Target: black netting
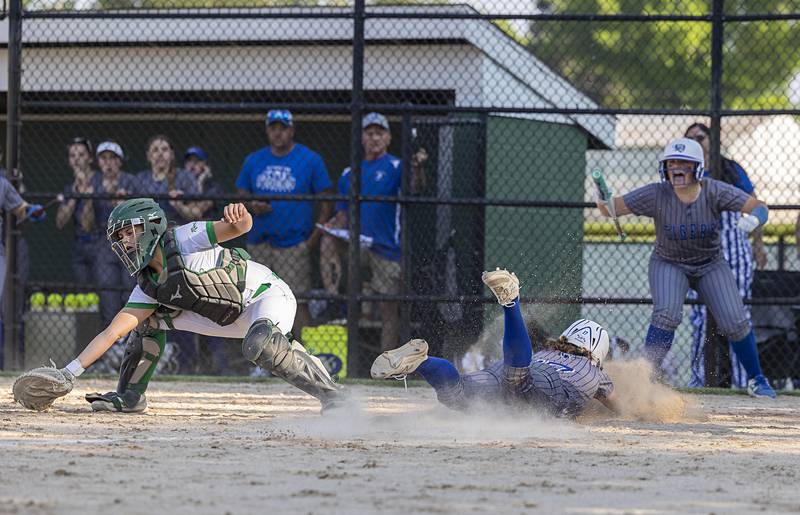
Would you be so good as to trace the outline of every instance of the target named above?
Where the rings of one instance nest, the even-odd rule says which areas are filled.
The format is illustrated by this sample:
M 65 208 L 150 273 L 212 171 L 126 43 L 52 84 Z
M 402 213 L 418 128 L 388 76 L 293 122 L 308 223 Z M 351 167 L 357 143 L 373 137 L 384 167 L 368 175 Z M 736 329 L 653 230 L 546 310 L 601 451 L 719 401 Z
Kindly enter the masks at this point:
M 19 151 L 9 159 L 20 174 L 9 174 L 29 202 L 44 205 L 48 216 L 42 223 L 23 222 L 8 243 L 16 248 L 12 299 L 6 298 L 5 369 L 29 368 L 51 357 L 60 364 L 70 359 L 128 302 L 132 284 L 108 249 L 104 231 L 109 210 L 124 198 L 155 197 L 174 226 L 221 218 L 224 205 L 241 200 L 258 217 L 253 231 L 224 245 L 243 247 L 287 282 L 300 302 L 292 333 L 339 375 L 365 376 L 374 356 L 415 336 L 428 340 L 432 352 L 468 365 L 498 356 L 501 313 L 481 281 L 481 271 L 508 267 L 520 277 L 526 317 L 555 335 L 578 317 L 594 318 L 641 355 L 653 308 L 647 269 L 657 231 L 650 217 L 621 217 L 625 242 L 595 207 L 591 171 L 601 169 L 616 195 L 659 181 L 658 161 L 665 144 L 698 122 L 708 126 L 706 166 L 719 178 L 751 192 L 771 206 L 769 223 L 749 242 L 743 234 L 723 243 L 744 299 L 749 303 L 766 373 L 781 381 L 795 377 L 798 340 L 792 301 L 798 273 L 795 227 L 799 203 L 793 148 L 800 143 L 797 2 L 724 2 L 724 13 L 713 13 L 712 2 L 621 2 L 573 1 L 430 3 L 353 2 L 100 0 L 84 2 L 23 1 L 21 48 L 8 44 L 21 58 L 20 91 L 2 97 L 10 113 L 19 108 L 22 123 L 4 125 Z M 728 345 L 705 337 L 700 301 L 689 298 L 664 367 L 667 379 L 678 385 L 731 382 Z M 170 331 L 161 373 L 260 374 L 241 356 L 239 340 Z M 357 265 L 340 232 L 353 228 L 349 201 L 360 204 L 363 239 Z M 360 197 L 350 191 L 353 158 L 364 158 Z M 92 371 L 111 371 L 119 367 L 121 341 Z M 356 118 L 375 111 L 365 126 Z M 329 222 L 327 234 L 315 223 Z

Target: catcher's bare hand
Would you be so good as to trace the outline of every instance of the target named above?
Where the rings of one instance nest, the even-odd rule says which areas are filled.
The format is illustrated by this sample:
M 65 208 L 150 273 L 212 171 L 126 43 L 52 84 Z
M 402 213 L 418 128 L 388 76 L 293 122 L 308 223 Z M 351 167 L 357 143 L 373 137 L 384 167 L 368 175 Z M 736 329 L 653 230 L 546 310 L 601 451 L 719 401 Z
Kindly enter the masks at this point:
M 226 222 L 231 224 L 235 224 L 242 220 L 246 218 L 248 214 L 246 207 L 243 203 L 232 203 L 225 206 L 223 212 L 223 216 L 222 220 Z
M 76 378 L 72 373 L 65 369 L 58 369 L 54 366 L 35 368 L 23 374 L 16 379 L 12 387 L 14 399 L 26 408 L 31 410 L 42 411 L 49 409 L 57 398 L 64 396 L 71 392 Z

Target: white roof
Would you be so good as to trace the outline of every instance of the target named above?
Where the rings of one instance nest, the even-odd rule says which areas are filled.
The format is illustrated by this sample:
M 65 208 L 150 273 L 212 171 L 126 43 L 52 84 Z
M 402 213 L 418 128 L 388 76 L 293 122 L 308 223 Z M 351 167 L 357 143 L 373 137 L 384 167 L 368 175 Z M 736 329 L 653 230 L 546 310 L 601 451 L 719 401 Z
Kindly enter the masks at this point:
M 345 18 L 258 18 L 257 13 L 313 13 L 348 14 L 349 8 L 324 7 L 296 9 L 217 9 L 227 17 L 203 18 L 130 18 L 26 19 L 23 26 L 24 54 L 23 91 L 226 90 L 349 90 L 352 79 L 352 20 Z M 592 109 L 598 105 L 487 20 L 367 18 L 365 25 L 365 88 L 378 90 L 431 89 L 456 91 L 456 105 L 471 107 L 573 108 Z M 608 147 L 614 144 L 615 118 L 611 115 L 509 115 L 580 126 Z M 472 14 L 477 12 L 467 5 L 370 7 L 368 12 L 414 12 Z M 7 19 L 0 29 L 0 42 L 7 41 Z M 93 46 L 96 42 L 113 46 Z M 5 76 L 0 83 L 5 90 Z

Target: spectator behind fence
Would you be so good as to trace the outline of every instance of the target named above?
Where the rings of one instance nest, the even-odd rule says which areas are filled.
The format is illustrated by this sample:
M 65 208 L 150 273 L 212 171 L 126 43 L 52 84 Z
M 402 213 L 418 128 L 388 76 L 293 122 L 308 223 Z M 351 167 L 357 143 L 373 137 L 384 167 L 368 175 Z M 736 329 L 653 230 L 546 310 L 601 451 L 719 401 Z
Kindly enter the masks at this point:
M 19 193 L 7 178 L 5 169 L 0 167 L 0 208 L 3 218 L 10 213 L 14 215 L 18 221 L 27 219 L 34 223 L 44 220 L 46 216 L 43 206 L 39 204 L 30 204 L 22 199 Z M 18 239 L 17 255 L 18 275 L 24 279 L 27 278 L 28 262 L 27 244 L 24 238 Z M 0 229 L 0 308 L 2 307 L 2 302 L 5 285 L 6 268 L 5 239 L 2 234 L 4 223 Z M 0 320 L 2 318 L 2 309 L 0 309 Z M 2 153 L 0 153 L 0 159 L 2 159 Z
M 401 270 L 400 263 L 401 254 L 400 241 L 400 204 L 385 202 L 364 202 L 360 204 L 361 232 L 364 237 L 371 239 L 371 244 L 361 252 L 362 266 L 368 268 L 371 274 L 370 288 L 378 294 L 395 295 L 400 293 Z M 400 193 L 402 184 L 402 165 L 400 159 L 388 153 L 391 136 L 388 120 L 381 114 L 369 113 L 362 120 L 362 144 L 364 151 L 364 159 L 361 164 L 361 194 L 397 197 Z M 399 336 L 399 305 L 395 302 L 379 302 L 379 308 L 382 320 L 381 333 L 381 349 L 385 351 L 396 347 Z M 425 180 L 423 166 L 428 154 L 421 148 L 412 158 L 411 192 L 416 192 L 424 187 Z M 336 215 L 329 225 L 342 228 L 347 226 L 347 202 L 336 202 Z M 339 194 L 347 195 L 350 191 L 350 168 L 346 168 L 338 181 Z M 325 246 L 332 245 L 331 237 L 326 235 Z
M 212 173 L 209 163 L 209 157 L 206 151 L 197 146 L 190 146 L 184 154 L 184 169 L 190 172 L 197 182 L 200 194 L 212 197 L 224 195 L 224 191 Z M 210 349 L 214 364 L 213 373 L 226 376 L 234 375 L 234 371 L 230 366 L 228 351 L 232 346 L 225 338 L 213 336 L 205 336 L 207 347 Z M 202 201 L 207 207 L 200 218 L 204 220 L 216 221 L 221 219 L 225 201 L 217 200 Z
M 73 229 L 75 242 L 72 248 L 72 266 L 74 282 L 81 285 L 87 285 L 92 284 L 98 262 L 98 245 L 105 243 L 105 230 L 98 227 L 94 222 L 93 205 L 91 199 L 83 199 L 69 198 L 76 194 L 91 194 L 95 192 L 95 187 L 101 174 L 92 168 L 93 160 L 93 151 L 91 142 L 87 138 L 76 137 L 67 146 L 69 164 L 73 172 L 73 181 L 64 188 L 65 201 L 59 207 L 56 217 L 56 225 L 59 229 L 63 229 L 71 219 L 75 225 Z
M 182 201 L 177 199 L 184 194 L 196 195 L 200 192 L 197 182 L 191 173 L 176 166 L 174 146 L 169 138 L 161 133 L 153 136 L 148 140 L 146 154 L 151 169 L 142 171 L 135 176 L 135 197 L 151 197 L 159 195 L 169 195 L 173 200 L 156 199 L 157 203 L 164 211 L 171 227 L 201 219 L 202 213 L 209 206 L 207 201 Z M 183 331 L 170 331 L 170 341 L 177 345 L 179 352 L 178 360 L 180 364 L 179 373 L 196 373 L 198 364 L 198 355 L 196 337 L 194 333 Z
M 200 193 L 197 182 L 191 173 L 183 169 L 178 169 L 175 162 L 174 146 L 167 136 L 159 134 L 148 139 L 146 154 L 151 169 L 142 171 L 136 175 L 136 188 L 133 193 L 140 197 L 149 197 L 163 195 L 169 195 L 173 200 L 158 199 L 157 201 L 171 223 L 181 224 L 200 219 L 203 211 L 207 208 L 207 202 L 177 200 L 183 195 L 195 195 Z
M 105 238 L 100 238 L 96 246 L 97 262 L 94 272 L 95 282 L 100 290 L 100 311 L 103 325 L 108 325 L 127 300 L 130 291 L 136 283 L 107 243 Z M 93 176 L 92 185 L 94 192 L 117 195 L 130 195 L 136 188 L 136 180 L 134 176 L 122 171 L 124 156 L 123 148 L 115 141 L 107 140 L 99 144 L 96 151 L 96 157 L 101 173 Z M 123 200 L 101 199 L 87 201 L 94 207 L 90 212 L 94 226 L 105 235 L 107 223 L 111 210 Z M 125 288 L 122 290 L 108 289 L 106 288 Z
M 767 260 L 761 229 L 754 230 L 752 247 L 747 233 L 736 226 L 742 214 L 738 212 L 726 211 L 721 213 L 720 238 L 723 255 L 733 271 L 738 289 L 743 299 L 751 298 L 754 273 L 754 257 L 757 269 L 764 269 Z M 689 383 L 691 387 L 705 387 L 705 360 L 704 351 L 706 332 L 707 310 L 705 305 L 694 304 L 690 312 L 690 318 L 693 333 L 691 363 L 692 375 Z M 734 186 L 755 197 L 754 188 L 746 172 L 736 161 L 723 157 L 720 180 Z M 685 137 L 698 141 L 703 151 L 705 162 L 710 167 L 710 129 L 703 123 L 695 123 L 686 128 Z M 744 389 L 747 385 L 747 374 L 735 353 L 730 351 L 733 386 Z M 750 306 L 745 303 L 744 307 L 748 320 L 750 319 Z M 697 292 L 690 290 L 689 298 L 698 298 Z M 707 168 L 704 176 L 710 176 L 711 172 Z
M 188 148 L 184 154 L 184 169 L 191 173 L 195 179 L 200 194 L 212 197 L 218 197 L 224 195 L 224 190 L 212 173 L 209 163 L 209 156 L 201 147 L 193 146 Z M 220 200 L 205 200 L 200 203 L 200 209 L 203 209 L 201 216 L 201 220 L 211 220 L 215 221 L 220 219 L 224 202 Z
M 20 194 L 6 177 L 5 169 L 0 166 L 0 211 L 2 211 L 2 218 L 0 218 L 0 227 L 4 227 L 4 217 L 13 214 L 19 221 L 28 219 L 32 222 L 38 222 L 44 220 L 46 216 L 45 209 L 40 204 L 29 204 L 21 198 Z M 17 241 L 17 264 L 16 273 L 18 280 L 22 283 L 26 282 L 28 275 L 28 246 L 25 238 L 20 236 Z M 5 240 L 0 228 L 0 320 L 2 320 L 3 312 L 3 295 L 5 287 L 6 267 Z M 0 345 L 0 369 L 4 369 L 4 346 Z M 22 315 L 23 304 L 19 304 L 17 312 L 18 316 Z M 0 161 L 3 155 L 0 151 Z
M 239 193 L 263 195 L 278 194 L 332 194 L 332 185 L 325 165 L 320 155 L 301 144 L 294 142 L 294 127 L 291 112 L 284 110 L 270 110 L 267 116 L 266 131 L 269 146 L 250 154 L 245 160 L 236 183 Z M 319 242 L 320 230 L 314 227 L 314 204 L 310 201 L 277 201 L 269 202 L 256 200 L 248 204 L 253 215 L 254 225 L 248 236 L 248 250 L 254 260 L 268 266 L 296 292 L 306 293 L 311 290 L 311 250 Z M 311 323 L 307 301 L 298 299 L 298 307 L 292 333 L 300 340 L 303 327 Z M 318 219 L 321 223 L 330 218 L 332 207 L 330 202 L 321 202 Z

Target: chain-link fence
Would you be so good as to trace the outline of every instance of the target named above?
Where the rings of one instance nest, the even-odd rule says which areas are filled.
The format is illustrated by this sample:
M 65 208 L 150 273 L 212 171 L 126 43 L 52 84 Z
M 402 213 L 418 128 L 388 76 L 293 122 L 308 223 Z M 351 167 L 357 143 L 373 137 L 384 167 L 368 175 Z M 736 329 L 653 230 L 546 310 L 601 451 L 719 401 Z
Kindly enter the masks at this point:
M 579 316 L 594 319 L 640 354 L 653 308 L 647 270 L 657 231 L 650 217 L 620 218 L 628 239 L 620 241 L 611 222 L 595 209 L 590 171 L 600 167 L 616 194 L 659 181 L 658 160 L 667 141 L 685 134 L 701 142 L 711 175 L 754 194 L 771 205 L 770 223 L 750 239 L 735 227 L 738 214 L 725 218 L 716 230 L 752 317 L 767 374 L 783 383 L 800 375 L 795 309 L 798 281 L 794 233 L 798 196 L 793 148 L 800 144 L 798 2 L 691 1 L 687 2 L 499 1 L 460 4 L 170 0 L 107 0 L 68 2 L 34 0 L 8 3 L 7 168 L 26 200 L 47 206 L 47 219 L 40 223 L 7 221 L 4 368 L 13 369 L 69 360 L 125 305 L 148 305 L 148 296 L 130 291 L 135 284 L 111 250 L 104 231 L 110 211 L 122 198 L 155 197 L 175 227 L 219 218 L 223 205 L 240 198 L 256 216 L 252 232 L 224 245 L 243 248 L 289 283 L 299 303 L 293 334 L 341 375 L 364 376 L 377 353 L 415 336 L 428 339 L 432 351 L 470 367 L 498 357 L 502 315 L 480 280 L 482 270 L 506 266 L 520 277 L 527 319 L 555 335 Z M 689 298 L 664 369 L 676 385 L 738 383 L 727 344 L 704 334 L 717 332 L 698 301 Z M 170 330 L 165 370 L 186 373 L 258 373 L 241 355 L 238 340 Z M 117 369 L 123 343 L 119 343 L 92 371 Z M 677 239 L 701 238 L 699 226 L 678 228 Z M 266 293 L 256 285 L 245 293 L 249 303 Z M 344 236 L 358 233 L 363 237 L 348 245 Z

